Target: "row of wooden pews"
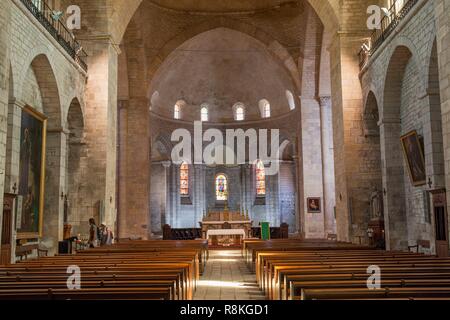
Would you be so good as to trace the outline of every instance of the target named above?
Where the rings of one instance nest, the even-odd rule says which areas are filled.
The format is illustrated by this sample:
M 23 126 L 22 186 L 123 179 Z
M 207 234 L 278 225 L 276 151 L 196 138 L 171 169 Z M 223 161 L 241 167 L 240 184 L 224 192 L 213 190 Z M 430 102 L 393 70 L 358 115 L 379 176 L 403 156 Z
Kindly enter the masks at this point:
M 405 252 L 388 252 L 339 242 L 290 240 L 265 242 L 256 240 L 246 240 L 244 246 L 244 254 L 251 269 L 255 271 L 258 283 L 268 299 L 276 300 L 375 299 L 450 299 L 450 258 L 438 258 L 434 256 Z M 379 266 L 381 273 L 381 288 L 376 290 L 369 289 L 367 285 L 368 278 L 373 274 L 368 273 L 368 266 Z
M 74 255 L 62 255 L 21 262 L 14 265 L 0 266 L 0 300 L 24 300 L 28 299 L 39 300 L 185 300 L 192 299 L 207 258 L 207 242 L 202 240 L 184 241 L 164 241 L 129 241 L 118 243 L 107 248 L 102 247 L 80 252 Z M 81 275 L 81 290 L 71 290 L 68 286 L 68 269 L 71 265 L 79 267 Z

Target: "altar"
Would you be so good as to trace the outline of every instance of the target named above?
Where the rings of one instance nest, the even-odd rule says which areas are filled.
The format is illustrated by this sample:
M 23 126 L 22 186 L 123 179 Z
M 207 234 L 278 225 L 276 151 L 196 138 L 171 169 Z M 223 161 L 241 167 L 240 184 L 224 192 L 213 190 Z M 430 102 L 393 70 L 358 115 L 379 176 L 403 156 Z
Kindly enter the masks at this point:
M 202 238 L 208 240 L 208 244 L 214 246 L 221 246 L 225 247 L 234 246 L 239 246 L 242 244 L 242 240 L 251 237 L 251 232 L 252 222 L 247 215 L 245 215 L 239 212 L 230 212 L 226 210 L 222 212 L 214 212 L 210 211 L 207 215 L 204 216 L 203 221 L 199 222 L 202 230 Z

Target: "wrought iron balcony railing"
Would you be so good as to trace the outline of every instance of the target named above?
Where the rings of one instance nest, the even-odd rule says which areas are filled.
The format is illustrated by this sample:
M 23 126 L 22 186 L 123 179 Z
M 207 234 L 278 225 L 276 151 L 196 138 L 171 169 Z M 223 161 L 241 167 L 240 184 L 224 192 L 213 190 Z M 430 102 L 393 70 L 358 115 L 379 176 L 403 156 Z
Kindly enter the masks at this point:
M 85 59 L 87 55 L 86 53 L 71 31 L 67 27 L 63 17 L 55 18 L 53 9 L 48 5 L 46 0 L 20 0 L 24 5 L 41 24 L 63 48 L 86 73 L 88 68 Z
M 378 29 L 375 29 L 370 38 L 362 47 L 359 53 L 360 61 L 360 65 L 361 69 L 366 65 L 370 58 L 380 47 L 383 43 L 392 33 L 399 24 L 408 14 L 411 10 L 420 0 L 395 0 L 388 12 L 383 18 Z

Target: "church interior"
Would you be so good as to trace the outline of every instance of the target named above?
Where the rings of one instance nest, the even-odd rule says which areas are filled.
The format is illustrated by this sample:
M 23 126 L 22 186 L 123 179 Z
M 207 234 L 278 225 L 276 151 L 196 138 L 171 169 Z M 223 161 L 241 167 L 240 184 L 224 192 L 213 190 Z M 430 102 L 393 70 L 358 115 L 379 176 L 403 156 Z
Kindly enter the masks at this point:
M 450 300 L 449 220 L 450 158 L 450 0 L 5 0 L 0 2 L 0 202 L 4 203 L 0 216 L 0 300 L 129 300 L 378 300 Z M 369 284 L 371 272 L 383 276 Z

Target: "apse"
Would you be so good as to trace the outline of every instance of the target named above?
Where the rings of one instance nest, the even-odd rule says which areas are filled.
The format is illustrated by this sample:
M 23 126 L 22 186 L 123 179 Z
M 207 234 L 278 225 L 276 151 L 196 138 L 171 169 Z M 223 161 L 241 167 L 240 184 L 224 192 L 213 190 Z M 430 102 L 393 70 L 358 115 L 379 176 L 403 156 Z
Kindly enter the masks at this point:
M 245 106 L 245 120 L 261 120 L 259 105 L 260 100 L 268 101 L 271 106 L 271 116 L 278 116 L 286 114 L 292 110 L 285 94 L 287 90 L 291 92 L 296 91 L 293 79 L 279 59 L 274 57 L 265 45 L 254 38 L 243 33 L 226 28 L 216 28 L 193 37 L 172 52 L 158 70 L 151 83 L 150 96 L 154 97 L 157 91 L 158 99 L 151 98 L 151 108 L 152 112 L 167 118 L 173 118 L 174 114 L 173 109 L 176 103 L 181 100 L 185 102 L 182 119 L 188 121 L 200 120 L 202 106 L 208 106 L 208 122 L 231 122 L 235 120 L 235 116 L 233 108 L 238 103 Z

